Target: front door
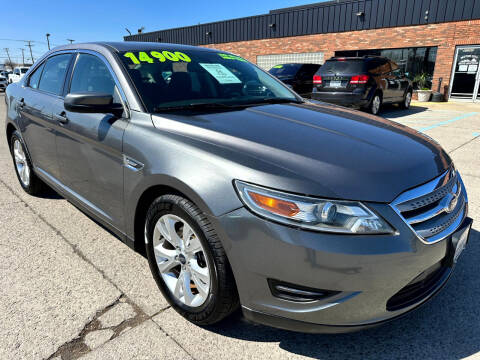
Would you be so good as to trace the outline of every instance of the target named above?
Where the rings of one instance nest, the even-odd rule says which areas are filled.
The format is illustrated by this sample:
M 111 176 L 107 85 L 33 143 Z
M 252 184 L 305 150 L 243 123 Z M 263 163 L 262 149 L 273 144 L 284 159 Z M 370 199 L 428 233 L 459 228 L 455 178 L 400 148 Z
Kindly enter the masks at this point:
M 81 203 L 102 219 L 119 230 L 123 230 L 123 166 L 122 145 L 124 131 L 128 123 L 127 119 L 123 117 L 118 118 L 111 114 L 70 112 L 63 108 L 53 115 L 65 118 L 58 130 L 57 141 L 57 154 L 61 178 L 63 183 Z M 121 103 L 118 87 L 114 79 L 114 75 L 105 59 L 91 53 L 79 53 L 75 62 L 68 93 L 100 93 L 113 95 L 115 102 Z
M 480 77 L 480 46 L 463 46 L 461 47 L 457 47 L 456 51 L 455 62 L 452 78 L 452 84 L 450 94 L 450 98 L 455 99 L 461 99 L 475 101 L 480 101 L 479 89 Z

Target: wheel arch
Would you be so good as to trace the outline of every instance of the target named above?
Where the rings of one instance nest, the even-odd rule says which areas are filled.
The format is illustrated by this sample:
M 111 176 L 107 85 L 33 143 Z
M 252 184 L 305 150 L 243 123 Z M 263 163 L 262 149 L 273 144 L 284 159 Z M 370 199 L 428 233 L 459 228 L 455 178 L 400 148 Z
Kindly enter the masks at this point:
M 10 140 L 13 133 L 19 130 L 10 122 L 8 122 L 6 128 L 6 135 L 7 141 L 10 148 Z
M 182 196 L 196 205 L 202 212 L 208 216 L 217 216 L 242 206 L 232 186 L 231 194 L 223 193 L 221 198 L 225 199 L 220 202 L 216 199 L 212 199 L 207 190 L 203 189 L 193 188 L 187 184 L 176 178 L 166 175 L 155 175 L 145 178 L 143 183 L 130 192 L 126 188 L 126 194 L 131 194 L 126 196 L 126 216 L 127 222 L 126 226 L 127 234 L 133 241 L 134 248 L 142 254 L 144 250 L 144 220 L 149 207 L 156 198 L 162 195 L 171 194 Z M 203 199 L 210 199 L 209 204 Z

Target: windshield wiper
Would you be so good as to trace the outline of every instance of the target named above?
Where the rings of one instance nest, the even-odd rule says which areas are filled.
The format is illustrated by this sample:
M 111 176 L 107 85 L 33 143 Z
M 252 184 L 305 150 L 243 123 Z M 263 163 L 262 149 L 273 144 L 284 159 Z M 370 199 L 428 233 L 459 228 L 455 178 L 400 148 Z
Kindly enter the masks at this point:
M 154 107 L 153 111 L 156 113 L 184 110 L 221 109 L 225 109 L 230 110 L 235 109 L 264 104 L 270 104 L 293 103 L 304 103 L 304 101 L 296 99 L 286 98 L 264 98 L 262 99 L 256 99 L 256 100 L 243 103 L 226 104 L 224 103 L 193 103 L 180 105 L 170 106 L 162 106 Z
M 245 104 L 246 106 L 251 105 L 271 104 L 292 103 L 300 104 L 306 102 L 304 101 L 299 99 L 285 98 L 262 98 L 264 99 L 260 99 L 252 101 L 247 104 Z
M 192 103 L 188 104 L 172 106 L 162 106 L 154 107 L 153 112 L 164 112 L 180 110 L 189 110 L 212 109 L 230 109 L 238 107 L 234 105 L 229 105 L 221 103 Z M 239 105 L 242 106 L 244 105 Z

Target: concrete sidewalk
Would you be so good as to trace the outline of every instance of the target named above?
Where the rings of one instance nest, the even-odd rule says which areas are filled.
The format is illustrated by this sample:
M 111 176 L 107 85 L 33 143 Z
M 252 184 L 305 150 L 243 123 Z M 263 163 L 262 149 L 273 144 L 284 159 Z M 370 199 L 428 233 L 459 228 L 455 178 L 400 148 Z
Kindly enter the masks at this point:
M 423 132 L 436 139 L 448 150 L 462 174 L 469 193 L 470 214 L 475 220 L 470 243 L 462 256 L 456 272 L 444 290 L 427 305 L 401 319 L 378 328 L 348 335 L 310 335 L 294 333 L 248 324 L 237 315 L 217 327 L 201 328 L 187 322 L 168 306 L 153 281 L 146 259 L 134 252 L 66 201 L 52 192 L 39 199 L 27 195 L 18 184 L 4 135 L 0 134 L 0 306 L 0 359 L 44 359 L 51 358 L 74 359 L 81 357 L 89 359 L 273 359 L 327 358 L 332 359 L 399 358 L 448 359 L 480 356 L 480 309 L 477 305 L 480 297 L 480 281 L 478 277 L 480 246 L 480 136 L 472 135 L 480 130 L 480 106 L 464 110 L 434 105 L 416 105 L 408 112 L 388 107 L 382 115 L 419 129 L 436 126 Z M 3 95 L 0 95 L 0 129 L 4 126 L 5 111 Z M 472 112 L 476 114 L 443 124 L 438 124 Z

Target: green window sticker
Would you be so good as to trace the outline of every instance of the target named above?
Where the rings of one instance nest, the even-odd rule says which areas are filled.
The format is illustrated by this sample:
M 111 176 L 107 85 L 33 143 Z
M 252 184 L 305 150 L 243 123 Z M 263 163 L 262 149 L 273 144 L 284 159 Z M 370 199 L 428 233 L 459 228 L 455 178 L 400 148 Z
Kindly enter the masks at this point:
M 277 65 L 272 67 L 278 69 L 283 68 L 283 65 Z
M 209 64 L 199 63 L 200 67 L 201 66 L 217 80 L 221 84 L 232 84 L 241 83 L 241 81 L 229 70 L 224 66 L 222 64 L 210 63 Z
M 218 55 L 224 59 L 231 60 L 235 60 L 245 62 L 247 62 L 248 61 L 238 56 L 229 54 L 222 53 L 218 53 Z

